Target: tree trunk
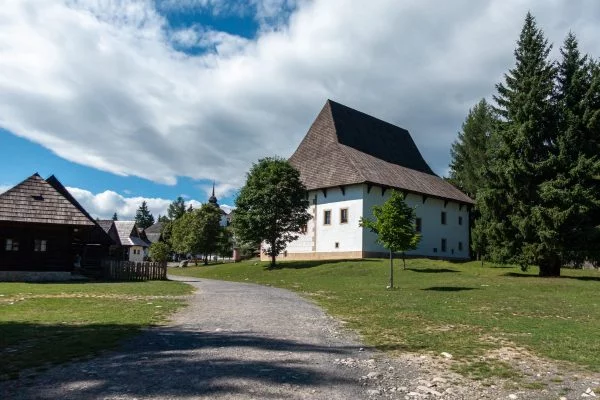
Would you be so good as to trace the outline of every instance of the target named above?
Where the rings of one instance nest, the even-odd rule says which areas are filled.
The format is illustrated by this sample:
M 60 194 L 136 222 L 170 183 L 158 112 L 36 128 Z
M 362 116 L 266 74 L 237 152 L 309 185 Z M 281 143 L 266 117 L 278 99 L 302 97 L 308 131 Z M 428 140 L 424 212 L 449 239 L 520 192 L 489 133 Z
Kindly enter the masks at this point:
M 208 265 L 208 257 L 209 256 L 205 255 L 203 261 L 203 262 L 205 266 Z
M 389 288 L 392 289 L 393 289 L 394 285 L 394 279 L 393 273 L 394 275 L 393 266 L 393 253 L 390 249 L 390 279 Z
M 550 255 L 540 263 L 539 270 L 539 277 L 560 277 L 561 273 L 561 262 L 560 258 L 556 255 Z
M 271 260 L 270 269 L 274 269 L 276 265 L 276 255 L 273 253 L 271 256 Z

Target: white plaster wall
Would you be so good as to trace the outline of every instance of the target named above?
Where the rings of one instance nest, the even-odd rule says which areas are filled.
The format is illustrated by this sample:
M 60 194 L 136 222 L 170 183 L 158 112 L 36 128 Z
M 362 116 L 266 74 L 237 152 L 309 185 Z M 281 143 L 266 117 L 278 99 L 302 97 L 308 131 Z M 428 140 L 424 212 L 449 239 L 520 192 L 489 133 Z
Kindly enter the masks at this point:
M 144 254 L 143 247 L 141 246 L 131 246 L 129 249 L 129 261 L 136 262 L 143 262 L 144 260 Z M 140 253 L 138 254 L 134 254 L 134 249 Z
M 406 253 L 412 255 L 417 255 L 450 258 L 467 258 L 469 254 L 469 214 L 465 205 L 459 211 L 459 203 L 448 201 L 444 208 L 444 200 L 427 197 L 424 204 L 422 195 L 408 194 L 406 201 L 408 205 L 415 208 L 416 216 L 422 220 L 421 242 L 416 250 Z M 367 217 L 372 218 L 372 206 L 384 203 L 389 197 L 390 192 L 388 189 L 383 196 L 379 187 L 372 187 L 370 193 L 367 193 L 367 185 L 364 185 L 364 212 Z M 365 229 L 363 244 L 365 251 L 381 252 L 386 250 L 376 242 L 376 235 Z M 441 224 L 441 211 L 446 211 L 446 225 Z M 446 252 L 441 251 L 441 238 L 446 238 Z M 458 216 L 462 216 L 462 226 L 458 222 Z M 462 242 L 462 251 L 459 250 L 459 242 Z
M 300 236 L 296 241 L 289 243 L 286 250 L 291 253 L 304 253 L 313 251 L 313 243 L 316 241 L 315 252 L 337 252 L 362 251 L 362 230 L 358 224 L 363 211 L 362 199 L 363 193 L 362 185 L 345 186 L 345 193 L 339 188 L 328 188 L 326 194 L 321 190 L 309 192 L 309 211 L 313 217 L 308 224 L 306 234 Z M 343 207 L 348 209 L 348 223 L 340 224 L 340 211 Z M 331 210 L 331 225 L 324 225 L 324 210 Z M 316 195 L 316 207 L 313 203 Z M 335 247 L 336 241 L 339 246 Z

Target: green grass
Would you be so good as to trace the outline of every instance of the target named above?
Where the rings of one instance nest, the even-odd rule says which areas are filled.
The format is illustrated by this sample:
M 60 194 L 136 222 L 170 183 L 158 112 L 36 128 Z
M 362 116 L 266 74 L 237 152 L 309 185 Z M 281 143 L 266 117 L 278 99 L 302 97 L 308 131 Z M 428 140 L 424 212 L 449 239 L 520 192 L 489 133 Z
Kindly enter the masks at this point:
M 562 278 L 538 278 L 536 268 L 524 274 L 516 267 L 481 267 L 479 263 L 454 263 L 421 259 L 407 260 L 407 270 L 396 267 L 396 290 L 387 290 L 389 263 L 384 260 L 297 262 L 282 263 L 277 270 L 265 270 L 266 263 L 248 262 L 208 267 L 171 268 L 170 273 L 175 274 L 238 281 L 247 281 L 293 289 L 313 299 L 330 313 L 348 322 L 348 326 L 357 330 L 368 344 L 390 351 L 429 352 L 438 354 L 443 351 L 451 353 L 460 362 L 465 362 L 461 372 L 481 378 L 487 376 L 510 376 L 511 372 L 506 364 L 489 362 L 484 365 L 476 360 L 488 351 L 507 344 L 524 347 L 538 355 L 558 360 L 571 362 L 595 371 L 600 371 L 600 277 L 599 271 L 563 270 Z
M 44 369 L 49 365 L 92 355 L 115 346 L 123 339 L 138 332 L 142 327 L 159 323 L 169 314 L 185 303 L 181 298 L 173 297 L 189 294 L 193 287 L 177 282 L 152 281 L 124 283 L 68 283 L 58 284 L 0 283 L 0 380 L 15 378 L 26 368 Z

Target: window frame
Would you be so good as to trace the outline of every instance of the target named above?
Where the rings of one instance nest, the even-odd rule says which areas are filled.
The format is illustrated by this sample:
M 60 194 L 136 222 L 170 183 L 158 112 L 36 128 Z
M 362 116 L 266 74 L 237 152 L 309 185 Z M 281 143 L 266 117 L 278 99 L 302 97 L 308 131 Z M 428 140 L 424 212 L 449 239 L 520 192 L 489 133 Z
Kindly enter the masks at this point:
M 463 251 L 463 243 L 464 242 L 460 241 L 458 243 L 458 251 Z
M 346 206 L 346 208 L 341 208 L 340 211 L 340 224 L 347 224 L 349 220 L 349 210 Z M 345 220 L 341 217 L 343 217 L 343 213 L 345 210 Z
M 463 220 L 462 216 L 458 216 L 458 225 L 461 226 L 463 225 Z
M 445 211 L 441 211 L 441 225 L 447 225 L 447 213 Z
M 445 238 L 441 238 L 441 252 L 443 253 L 447 252 L 447 239 Z
M 422 233 L 422 218 L 418 217 L 416 217 L 415 220 L 415 231 L 418 233 Z
M 12 238 L 7 238 L 5 239 L 5 243 L 4 250 L 7 252 L 16 252 L 20 250 L 20 241 Z
M 332 214 L 331 209 L 325 209 L 327 210 L 323 210 L 323 225 L 326 226 L 330 226 L 332 223 Z M 328 218 L 326 217 L 327 215 L 328 217 Z
M 38 253 L 47 252 L 47 240 L 45 239 L 34 239 L 34 252 Z

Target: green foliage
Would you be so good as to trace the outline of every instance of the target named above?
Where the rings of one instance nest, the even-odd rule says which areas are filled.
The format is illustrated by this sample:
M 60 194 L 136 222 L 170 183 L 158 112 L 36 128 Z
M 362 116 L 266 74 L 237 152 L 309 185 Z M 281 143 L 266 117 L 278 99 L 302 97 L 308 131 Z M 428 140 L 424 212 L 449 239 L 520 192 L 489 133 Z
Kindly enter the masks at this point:
M 410 207 L 405 203 L 403 194 L 392 189 L 391 195 L 387 201 L 382 205 L 373 207 L 374 220 L 363 218 L 360 221 L 360 226 L 370 229 L 378 235 L 378 242 L 383 246 L 393 252 L 403 252 L 416 249 L 422 236 L 416 232 L 415 217 L 414 209 Z
M 217 247 L 217 241 L 221 230 L 220 223 L 220 212 L 218 208 L 211 204 L 204 204 L 198 209 L 185 213 L 172 223 L 170 240 L 173 250 L 179 253 L 195 255 L 200 254 L 204 255 L 204 263 L 208 263 L 208 256 L 216 251 Z
M 311 217 L 307 211 L 309 203 L 306 194 L 306 189 L 300 179 L 299 172 L 289 164 L 286 160 L 278 158 L 266 158 L 253 165 L 247 176 L 246 184 L 241 190 L 236 200 L 236 209 L 233 224 L 236 236 L 240 241 L 255 242 L 265 242 L 267 246 L 264 250 L 271 258 L 271 266 L 274 267 L 276 258 L 289 242 L 297 239 L 298 233 Z
M 453 148 L 454 168 L 458 172 L 455 181 L 470 193 L 474 193 L 477 201 L 476 212 L 480 214 L 473 225 L 473 247 L 479 251 L 483 250 L 491 261 L 516 263 L 526 270 L 529 265 L 540 265 L 540 276 L 559 276 L 561 265 L 566 262 L 579 263 L 586 258 L 591 259 L 600 242 L 600 230 L 597 226 L 600 220 L 600 162 L 598 156 L 598 117 L 600 113 L 600 85 L 594 86 L 594 65 L 580 54 L 575 36 L 570 33 L 561 51 L 562 61 L 556 65 L 547 58 L 551 48 L 532 15 L 528 13 L 515 51 L 516 65 L 505 76 L 504 82 L 497 85 L 495 113 L 498 117 L 492 122 L 485 157 L 480 157 L 480 148 L 464 146 L 465 131 L 460 146 Z M 468 165 L 469 156 L 479 165 Z M 469 173 L 460 173 L 465 165 Z
M 144 229 L 149 227 L 154 224 L 154 218 L 148 209 L 146 201 L 143 201 L 139 208 L 137 209 L 135 219 L 136 225 L 140 228 Z
M 118 217 L 117 212 L 115 212 L 112 217 L 113 222 L 114 221 L 117 221 L 118 219 Z
M 163 224 L 170 222 L 170 220 L 167 216 L 163 216 L 159 215 L 157 219 L 157 222 L 159 222 Z
M 168 244 L 163 242 L 157 242 L 151 244 L 149 250 L 149 254 L 152 261 L 159 262 L 164 262 L 168 261 L 170 252 L 170 248 Z
M 452 183 L 472 197 L 475 198 L 477 190 L 483 185 L 484 179 L 483 173 L 488 161 L 488 155 L 487 150 L 490 136 L 495 119 L 493 109 L 484 98 L 470 110 L 462 126 L 462 131 L 459 132 L 457 140 L 452 144 L 451 155 L 452 160 L 450 166 L 450 179 Z
M 232 257 L 233 253 L 234 240 L 233 233 L 231 227 L 222 228 L 218 238 L 217 247 L 217 255 L 224 258 Z
M 170 204 L 167 211 L 168 218 L 172 221 L 176 220 L 183 216 L 186 210 L 186 206 L 185 201 L 180 195 L 177 199 Z

